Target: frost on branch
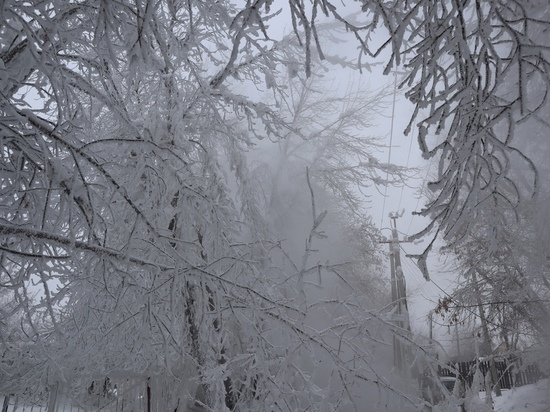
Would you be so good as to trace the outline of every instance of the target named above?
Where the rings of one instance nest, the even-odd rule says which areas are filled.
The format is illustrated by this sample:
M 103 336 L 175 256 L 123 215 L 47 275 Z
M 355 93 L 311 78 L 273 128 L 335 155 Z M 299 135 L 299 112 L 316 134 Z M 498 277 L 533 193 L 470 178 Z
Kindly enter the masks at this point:
M 434 193 L 433 200 L 419 213 L 431 217 L 432 223 L 418 237 L 430 232 L 436 237 L 440 234 L 448 244 L 459 243 L 474 226 L 481 224 L 479 211 L 488 204 L 494 203 L 513 208 L 537 191 L 538 176 L 532 161 L 518 149 L 520 139 L 524 138 L 516 127 L 526 122 L 537 122 L 540 127 L 547 128 L 544 112 L 548 110 L 547 99 L 549 80 L 548 44 L 549 9 L 546 2 L 516 1 L 512 2 L 490 1 L 377 1 L 362 3 L 362 11 L 351 18 L 343 17 L 336 3 L 326 0 L 314 3 L 310 14 L 296 4 L 294 16 L 311 38 L 314 34 L 312 22 L 319 13 L 332 14 L 359 42 L 361 53 L 374 57 L 389 53 L 385 73 L 399 67 L 407 73 L 399 87 L 406 89 L 406 96 L 416 107 L 406 132 L 417 126 L 419 143 L 425 157 L 439 160 L 438 176 L 429 184 Z M 510 172 L 512 158 L 520 158 L 525 168 L 531 169 L 531 174 L 521 189 Z M 421 263 L 425 260 L 433 241 L 419 258 Z M 385 38 L 380 43 L 372 40 L 381 37 Z M 440 136 L 431 144 L 433 135 Z
M 247 151 L 263 138 L 282 143 L 287 132 L 297 130 L 279 108 L 286 97 L 281 71 L 304 64 L 298 39 L 290 36 L 277 43 L 267 37 L 265 27 L 269 19 L 260 6 L 268 2 L 250 2 L 241 10 L 229 2 L 65 2 L 29 2 L 4 1 L 0 32 L 0 57 L 3 61 L 0 100 L 1 153 L 0 224 L 0 279 L 7 302 L 1 313 L 7 332 L 1 334 L 0 388 L 3 393 L 21 393 L 30 388 L 61 389 L 84 395 L 95 379 L 132 379 L 153 389 L 157 411 L 202 405 L 211 410 L 244 410 L 360 409 L 374 398 L 390 396 L 412 405 L 416 400 L 389 382 L 386 363 L 372 364 L 375 355 L 386 356 L 387 326 L 364 296 L 355 293 L 350 278 L 376 271 L 377 255 L 372 224 L 351 225 L 362 251 L 373 253 L 373 261 L 322 261 L 315 255 L 322 247 L 324 224 L 340 226 L 341 249 L 359 247 L 344 238 L 344 225 L 328 215 L 314 213 L 314 235 L 299 238 L 301 246 L 310 239 L 300 266 L 279 239 L 247 162 Z M 387 165 L 379 165 L 365 148 L 353 164 L 343 164 L 345 149 L 329 160 L 322 146 L 311 170 L 311 188 L 319 189 L 326 181 L 325 199 L 345 194 L 365 176 L 375 181 Z M 362 144 L 344 129 L 326 125 L 322 132 L 342 137 L 332 144 Z M 276 102 L 272 104 L 243 94 L 246 87 L 268 88 Z M 358 117 L 343 109 L 338 124 Z M 301 275 L 306 298 L 295 292 Z M 329 180 L 335 176 L 347 185 Z

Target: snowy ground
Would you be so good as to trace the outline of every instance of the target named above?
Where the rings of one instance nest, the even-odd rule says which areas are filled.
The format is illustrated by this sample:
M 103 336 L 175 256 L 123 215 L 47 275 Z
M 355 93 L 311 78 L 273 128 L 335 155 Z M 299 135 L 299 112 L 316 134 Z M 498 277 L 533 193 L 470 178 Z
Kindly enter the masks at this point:
M 485 392 L 479 392 L 479 398 L 475 398 L 468 401 L 468 412 L 550 412 L 550 379 L 544 379 L 535 384 L 525 386 L 510 390 L 503 390 L 501 398 L 493 396 L 493 408 L 492 410 L 486 406 L 486 397 Z
M 544 379 L 533 385 L 528 385 L 511 390 L 503 390 L 502 397 L 494 398 L 494 410 L 497 412 L 550 412 L 550 379 Z

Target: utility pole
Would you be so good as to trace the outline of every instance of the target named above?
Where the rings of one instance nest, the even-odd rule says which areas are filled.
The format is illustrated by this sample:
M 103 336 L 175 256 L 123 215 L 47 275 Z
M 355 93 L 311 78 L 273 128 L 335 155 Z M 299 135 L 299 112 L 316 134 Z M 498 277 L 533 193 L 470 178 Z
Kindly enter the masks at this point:
M 457 357 L 460 362 L 461 356 L 460 343 L 459 339 L 458 326 L 458 321 L 456 321 L 455 324 L 456 345 L 457 347 Z
M 402 330 L 410 331 L 410 325 L 406 295 L 406 285 L 401 264 L 399 243 L 405 242 L 399 240 L 396 221 L 400 215 L 396 213 L 390 213 L 392 229 L 392 239 L 384 242 L 389 244 L 390 258 L 391 282 L 391 288 L 393 307 L 393 313 L 396 319 L 395 324 Z M 398 337 L 394 335 L 393 339 L 394 359 L 394 364 L 400 371 L 405 371 L 406 351 Z
M 433 338 L 433 312 L 431 309 L 428 314 L 429 330 L 429 335 L 430 345 L 431 345 Z
M 433 333 L 433 317 L 434 311 L 430 310 L 427 317 L 428 321 L 429 331 L 429 340 L 430 354 L 436 358 L 437 359 L 439 359 L 439 355 L 435 344 L 434 346 Z

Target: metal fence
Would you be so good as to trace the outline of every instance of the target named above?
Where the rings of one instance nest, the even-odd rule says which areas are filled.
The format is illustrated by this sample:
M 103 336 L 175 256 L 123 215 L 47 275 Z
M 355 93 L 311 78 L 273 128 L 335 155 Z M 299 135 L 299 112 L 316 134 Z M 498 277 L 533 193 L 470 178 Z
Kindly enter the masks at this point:
M 502 389 L 509 389 L 535 383 L 546 377 L 536 364 L 527 364 L 519 357 L 511 356 L 508 358 L 501 358 L 495 359 L 495 363 L 498 380 Z M 445 367 L 439 367 L 439 376 L 455 376 L 458 369 L 460 379 L 465 382 L 467 387 L 471 386 L 476 369 L 479 368 L 484 376 L 490 372 L 490 362 L 487 358 L 483 360 L 475 360 L 467 362 L 461 362 Z
M 1 412 L 87 412 L 91 411 L 112 412 L 130 412 L 171 411 L 183 409 L 187 411 L 202 411 L 201 406 L 193 402 L 184 405 L 174 404 L 168 401 L 174 399 L 173 392 L 180 390 L 180 383 L 173 380 L 158 378 L 152 381 L 148 378 L 139 377 L 133 378 L 102 379 L 94 381 L 84 390 L 71 390 L 69 385 L 57 385 L 32 396 L 23 394 L 0 397 Z M 508 389 L 534 383 L 546 377 L 536 365 L 526 363 L 519 357 L 512 357 L 496 359 L 495 364 L 501 389 Z M 490 372 L 490 360 L 475 360 L 468 362 L 462 362 L 439 368 L 439 376 L 456 376 L 457 370 L 460 379 L 464 381 L 467 387 L 471 386 L 475 372 L 478 368 L 484 376 Z

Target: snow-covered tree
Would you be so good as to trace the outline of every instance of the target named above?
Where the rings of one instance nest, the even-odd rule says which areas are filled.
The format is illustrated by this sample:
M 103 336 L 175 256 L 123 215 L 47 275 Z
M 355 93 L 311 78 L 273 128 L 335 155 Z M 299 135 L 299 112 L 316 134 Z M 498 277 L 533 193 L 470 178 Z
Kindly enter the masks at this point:
M 383 110 L 385 100 L 389 100 L 388 93 L 383 89 L 372 92 L 364 85 L 352 83 L 330 86 L 322 73 L 329 70 L 317 62 L 310 78 L 298 74 L 287 80 L 286 98 L 277 104 L 283 117 L 291 126 L 282 139 L 275 142 L 264 141 L 249 153 L 251 173 L 258 192 L 261 196 L 262 209 L 275 237 L 281 240 L 296 261 L 302 258 L 299 252 L 304 238 L 308 238 L 312 222 L 312 205 L 319 212 L 328 212 L 322 224 L 323 231 L 314 235 L 322 239 L 328 237 L 318 255 L 331 262 L 337 261 L 342 269 L 348 272 L 344 278 L 365 284 L 365 292 L 374 298 L 384 296 L 384 292 L 375 285 L 381 286 L 379 270 L 382 259 L 379 245 L 380 235 L 365 210 L 361 193 L 365 193 L 373 186 L 389 183 L 403 183 L 406 170 L 402 168 L 379 162 L 375 152 L 383 147 L 381 139 L 368 135 L 375 115 Z
M 374 57 L 388 55 L 385 74 L 399 66 L 407 72 L 400 86 L 416 108 L 407 130 L 414 126 L 418 127 L 418 140 L 424 157 L 439 160 L 437 178 L 428 185 L 436 196 L 420 213 L 431 217 L 431 223 L 418 236 L 433 232 L 432 240 L 423 253 L 418 256 L 420 265 L 427 277 L 426 258 L 439 234 L 449 243 L 459 242 L 474 226 L 482 224 L 479 211 L 497 199 L 516 204 L 536 191 L 537 177 L 533 164 L 517 147 L 516 125 L 528 119 L 538 121 L 541 127 L 548 128 L 541 111 L 546 110 L 546 96 L 550 82 L 548 71 L 547 31 L 550 23 L 548 3 L 541 1 L 518 0 L 513 2 L 492 1 L 358 1 L 353 3 L 360 9 L 351 17 L 344 17 L 345 8 L 329 0 L 314 2 L 309 8 L 303 3 L 290 1 L 293 21 L 301 23 L 305 30 L 304 41 L 309 51 L 312 47 L 322 48 L 317 35 L 315 23 L 319 14 L 332 15 L 359 41 L 361 56 Z M 521 191 L 508 171 L 511 157 L 519 157 L 533 172 Z M 430 147 L 429 135 L 445 132 L 435 147 Z
M 367 299 L 349 289 L 305 299 L 304 275 L 318 274 L 337 276 L 345 265 L 313 261 L 326 214 L 319 209 L 307 210 L 311 223 L 297 267 L 272 232 L 272 222 L 252 186 L 246 153 L 259 138 L 282 141 L 294 125 L 276 106 L 286 98 L 278 72 L 306 65 L 299 42 L 292 35 L 275 43 L 265 34 L 266 11 L 251 3 L 241 9 L 229 2 L 62 2 L 4 2 L 0 32 L 2 172 L 0 230 L 2 238 L 2 283 L 13 292 L 12 313 L 21 313 L 20 337 L 39 361 L 24 376 L 10 357 L 1 358 L 10 389 L 31 382 L 34 387 L 63 386 L 86 391 L 92 381 L 107 376 L 143 378 L 154 392 L 153 401 L 157 410 L 185 410 L 192 405 L 210 410 L 246 410 L 359 409 L 369 405 L 373 398 L 398 394 L 398 402 L 415 403 L 382 376 L 372 359 L 382 337 L 369 331 L 386 330 L 385 320 L 372 311 Z M 311 178 L 304 179 L 308 203 L 321 196 L 315 185 L 326 185 L 325 191 L 352 203 L 351 185 L 361 184 L 369 171 L 385 171 L 389 166 L 375 164 L 365 145 L 347 130 L 326 124 L 324 144 L 351 143 L 357 157 L 346 169 L 344 151 L 332 149 L 334 162 L 326 155 L 311 163 Z M 270 86 L 276 103 L 269 105 L 242 90 Z M 352 106 L 337 119 L 342 124 L 354 118 L 353 127 L 363 126 Z M 366 234 L 363 239 L 369 253 L 377 249 Z
M 430 185 L 437 196 L 422 213 L 433 217 L 430 226 L 451 244 L 466 237 L 478 223 L 499 228 L 484 216 L 483 207 L 504 201 L 515 207 L 530 190 L 520 190 L 508 166 L 513 156 L 532 168 L 533 164 L 514 144 L 515 125 L 528 119 L 543 122 L 548 84 L 547 41 L 548 5 L 541 1 L 355 1 L 361 12 L 350 18 L 343 17 L 348 10 L 338 2 L 289 0 L 284 6 L 290 13 L 294 34 L 276 42 L 269 37 L 269 24 L 279 14 L 272 0 L 250 0 L 241 5 L 226 1 L 28 1 L 6 0 L 0 8 L 0 126 L 1 153 L 0 220 L 2 285 L 13 292 L 12 314 L 20 315 L 22 336 L 42 362 L 32 372 L 41 383 L 75 382 L 75 374 L 135 373 L 160 387 L 176 387 L 157 408 L 174 410 L 196 401 L 213 410 L 278 408 L 282 410 L 362 408 L 360 382 L 372 382 L 384 395 L 399 393 L 371 364 L 373 339 L 365 325 L 385 322 L 365 309 L 362 296 L 348 295 L 320 304 L 304 299 L 303 275 L 321 268 L 312 258 L 326 214 L 313 207 L 300 265 L 280 267 L 284 250 L 274 237 L 253 187 L 245 153 L 260 138 L 282 142 L 289 132 L 308 140 L 276 106 L 263 102 L 251 88 L 269 88 L 280 105 L 287 97 L 280 72 L 295 73 L 302 69 L 311 77 L 315 53 L 324 59 L 318 15 L 333 16 L 359 42 L 361 58 L 390 51 L 386 72 L 400 65 L 408 72 L 402 85 L 416 108 L 410 127 L 416 122 L 423 154 L 440 160 L 437 181 Z M 338 126 L 354 112 L 341 111 L 341 117 L 317 130 L 322 142 L 310 156 L 311 174 L 303 180 L 310 204 L 323 195 L 316 186 L 350 202 L 354 197 L 352 187 L 387 170 L 358 145 L 343 152 L 338 145 L 350 143 L 351 132 Z M 308 325 L 312 311 L 327 312 L 334 307 L 323 328 Z M 427 135 L 445 130 L 447 137 L 433 149 L 427 145 Z M 342 164 L 351 149 L 364 157 Z M 423 266 L 433 241 L 419 259 Z M 535 172 L 525 182 L 535 186 Z
M 262 71 L 271 72 L 274 61 L 292 62 L 293 44 L 276 44 L 256 38 L 257 25 L 248 25 L 251 12 L 240 12 L 229 4 L 127 2 L 35 3 L 4 2 L 2 33 L 2 188 L 3 282 L 14 292 L 14 301 L 25 314 L 22 324 L 24 336 L 45 359 L 33 372 L 44 385 L 71 381 L 72 375 L 83 370 L 90 375 L 122 371 L 150 376 L 169 371 L 178 380 L 196 377 L 206 387 L 203 401 L 215 409 L 232 403 L 239 390 L 228 377 L 205 372 L 222 368 L 230 357 L 247 352 L 251 336 L 239 332 L 239 316 L 231 315 L 232 307 L 279 307 L 265 291 L 255 259 L 235 236 L 241 229 L 237 211 L 228 195 L 217 159 L 220 150 L 237 151 L 248 145 L 254 129 L 237 126 L 253 120 L 265 123 L 263 134 L 276 135 L 280 126 L 269 108 L 232 91 L 227 76 L 242 76 L 254 82 Z M 165 407 L 185 403 L 184 395 L 194 396 L 193 390 L 182 386 Z M 221 328 L 224 316 L 234 317 L 231 329 Z M 260 385 L 248 378 L 246 388 Z M 254 328 L 242 328 L 258 338 Z
M 549 343 L 548 322 L 550 314 L 550 290 L 546 236 L 544 229 L 548 213 L 547 203 L 549 188 L 546 180 L 542 180 L 535 198 L 526 200 L 518 207 L 506 202 L 498 202 L 479 213 L 487 224 L 469 232 L 460 245 L 449 249 L 451 257 L 456 258 L 456 267 L 462 274 L 462 279 L 453 294 L 452 302 L 448 302 L 453 309 L 460 311 L 460 317 L 477 316 L 483 311 L 488 332 L 492 332 L 494 345 L 501 345 L 511 351 L 531 345 L 544 348 Z M 530 137 L 520 145 L 532 160 L 541 176 L 549 173 L 545 154 L 548 150 L 542 130 L 535 122 L 529 120 L 518 126 L 518 134 Z M 510 161 L 510 174 L 518 182 L 525 181 L 531 172 L 525 170 L 517 158 Z

